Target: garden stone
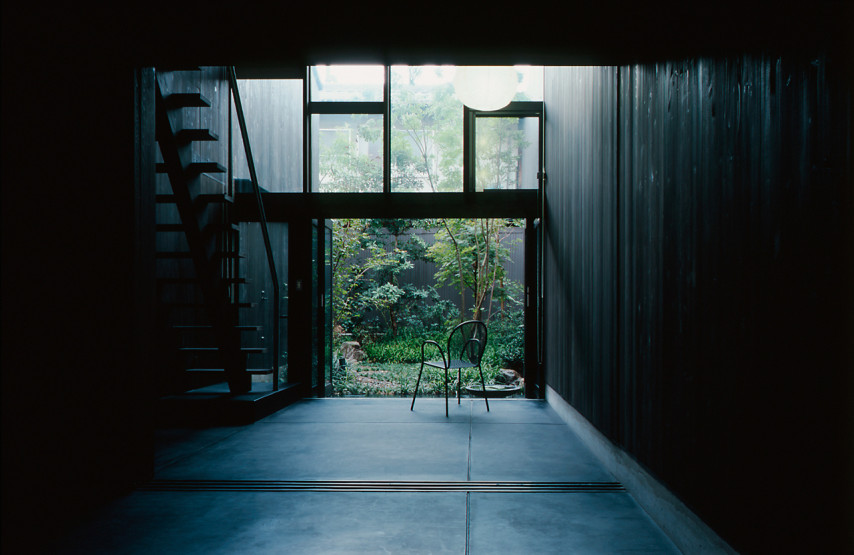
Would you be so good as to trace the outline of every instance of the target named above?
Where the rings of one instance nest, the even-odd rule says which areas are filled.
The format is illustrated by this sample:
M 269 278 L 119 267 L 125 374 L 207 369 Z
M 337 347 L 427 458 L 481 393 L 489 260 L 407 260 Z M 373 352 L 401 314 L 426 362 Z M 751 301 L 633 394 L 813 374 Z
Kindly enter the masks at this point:
M 359 341 L 348 341 L 341 344 L 341 355 L 350 362 L 359 362 L 365 360 L 367 356 L 365 352 L 361 348 Z
M 501 369 L 498 373 L 495 378 L 495 382 L 499 384 L 518 385 L 521 381 L 522 377 L 517 371 L 510 369 Z

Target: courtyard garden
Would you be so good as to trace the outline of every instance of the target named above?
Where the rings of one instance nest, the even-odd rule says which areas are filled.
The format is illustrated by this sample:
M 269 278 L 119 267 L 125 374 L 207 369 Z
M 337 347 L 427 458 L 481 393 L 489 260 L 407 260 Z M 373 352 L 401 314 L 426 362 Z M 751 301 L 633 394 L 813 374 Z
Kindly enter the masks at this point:
M 429 338 L 445 346 L 450 329 L 464 320 L 475 319 L 484 321 L 488 328 L 488 339 L 482 363 L 486 384 L 522 385 L 524 342 L 522 287 L 520 281 L 512 279 L 522 267 L 520 244 L 523 230 L 519 221 L 502 219 L 450 220 L 351 219 L 334 221 L 333 233 L 332 280 L 333 326 L 333 396 L 412 396 L 420 366 L 422 343 Z M 444 371 L 425 366 L 418 395 L 444 396 Z M 481 383 L 477 369 L 466 369 L 461 376 L 462 387 Z M 427 356 L 431 361 L 441 358 L 437 350 L 428 348 Z M 449 388 L 455 388 L 456 372 L 452 372 Z

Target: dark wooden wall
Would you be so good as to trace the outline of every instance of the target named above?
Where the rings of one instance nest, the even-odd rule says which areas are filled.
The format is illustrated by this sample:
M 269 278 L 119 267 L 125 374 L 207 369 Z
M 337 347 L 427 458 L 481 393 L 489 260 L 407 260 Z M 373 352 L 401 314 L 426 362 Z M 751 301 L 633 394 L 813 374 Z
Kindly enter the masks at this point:
M 546 342 L 548 384 L 595 422 L 612 422 L 614 417 L 615 374 L 600 369 L 617 367 L 616 320 L 613 316 L 617 311 L 617 252 L 615 248 L 617 229 L 617 147 L 615 139 L 616 126 L 618 72 L 616 68 L 577 67 L 573 68 L 548 68 L 546 72 L 546 165 L 545 244 Z M 562 373 L 561 368 L 573 369 Z
M 851 366 L 851 134 L 850 94 L 843 65 L 830 58 L 753 57 L 747 55 L 615 68 L 549 68 L 546 75 L 547 144 L 546 149 L 546 371 L 549 385 L 664 483 L 736 548 L 749 553 L 838 548 L 843 543 L 850 508 Z

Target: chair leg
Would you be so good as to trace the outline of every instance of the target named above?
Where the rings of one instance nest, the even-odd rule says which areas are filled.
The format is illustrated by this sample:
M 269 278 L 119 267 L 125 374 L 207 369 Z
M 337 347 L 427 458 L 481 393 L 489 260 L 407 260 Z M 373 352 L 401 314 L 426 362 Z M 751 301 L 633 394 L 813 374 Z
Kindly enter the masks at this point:
M 445 384 L 444 382 L 445 390 L 445 397 L 446 419 L 449 415 L 448 404 L 448 368 L 445 368 Z
M 489 408 L 487 394 L 485 387 L 485 382 L 481 367 L 479 365 L 478 368 L 480 374 L 482 385 L 483 390 L 484 398 L 486 405 L 487 412 L 489 412 Z
M 417 379 L 412 402 L 410 410 L 412 411 L 414 408 L 415 399 L 417 395 L 418 387 L 419 389 L 420 380 L 423 370 L 424 365 L 423 362 L 422 362 Z
M 462 404 L 461 403 L 461 369 L 458 369 L 457 386 L 457 391 L 458 405 Z

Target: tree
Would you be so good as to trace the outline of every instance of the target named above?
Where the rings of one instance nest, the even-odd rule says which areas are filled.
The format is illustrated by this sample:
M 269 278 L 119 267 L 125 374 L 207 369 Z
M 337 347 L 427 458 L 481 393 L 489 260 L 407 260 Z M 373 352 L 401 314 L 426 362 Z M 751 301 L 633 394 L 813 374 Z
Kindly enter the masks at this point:
M 521 225 L 518 221 L 497 219 L 458 219 L 440 221 L 442 227 L 437 231 L 435 243 L 428 249 L 432 259 L 440 266 L 435 276 L 439 284 L 449 282 L 460 292 L 461 304 L 461 317 L 466 315 L 466 291 L 472 298 L 471 318 L 488 322 L 493 314 L 494 301 L 499 301 L 499 311 L 504 310 L 504 302 L 508 297 L 505 263 L 509 260 L 509 250 L 506 243 L 510 228 Z
M 479 188 L 510 189 L 515 189 L 520 181 L 521 161 L 523 150 L 529 146 L 520 118 L 499 117 L 501 118 L 483 118 L 477 121 L 477 142 L 476 147 L 477 157 L 476 174 Z
M 428 87 L 417 87 L 414 82 L 423 68 L 410 67 L 394 71 L 392 83 L 394 94 L 391 109 L 392 189 L 398 191 L 462 191 L 462 104 L 454 97 L 452 83 Z
M 342 121 L 326 122 L 333 128 L 320 130 L 318 159 L 319 163 L 317 178 L 318 190 L 340 192 L 372 192 L 382 191 L 382 155 L 370 152 L 382 138 L 382 123 L 380 118 L 367 115 L 351 115 L 349 116 L 333 116 Z
M 415 260 L 424 258 L 427 248 L 423 240 L 409 233 L 415 228 L 415 221 L 406 219 L 367 219 L 366 228 L 372 240 L 381 245 L 388 253 L 384 264 L 375 269 L 372 285 L 366 295 L 367 302 L 381 314 L 386 324 L 386 328 L 395 338 L 399 332 L 400 317 L 407 307 L 420 299 L 426 298 L 417 288 L 400 284 L 400 273 L 412 268 Z
M 333 327 L 337 329 L 348 329 L 363 308 L 364 303 L 359 293 L 360 289 L 365 290 L 369 272 L 387 265 L 389 255 L 381 245 L 371 240 L 366 228 L 365 220 L 353 219 L 340 219 L 333 222 L 332 292 L 333 298 Z
M 379 314 L 384 324 L 384 330 L 396 337 L 403 326 L 427 328 L 444 323 L 444 316 L 454 311 L 452 303 L 441 301 L 433 288 L 418 288 L 411 284 L 401 282 L 400 275 L 413 267 L 413 261 L 427 258 L 427 247 L 423 240 L 410 233 L 416 225 L 416 221 L 401 219 L 365 219 L 335 220 L 333 227 L 333 248 L 332 277 L 334 301 L 334 326 L 339 330 L 350 329 L 363 322 L 365 311 L 374 310 Z

